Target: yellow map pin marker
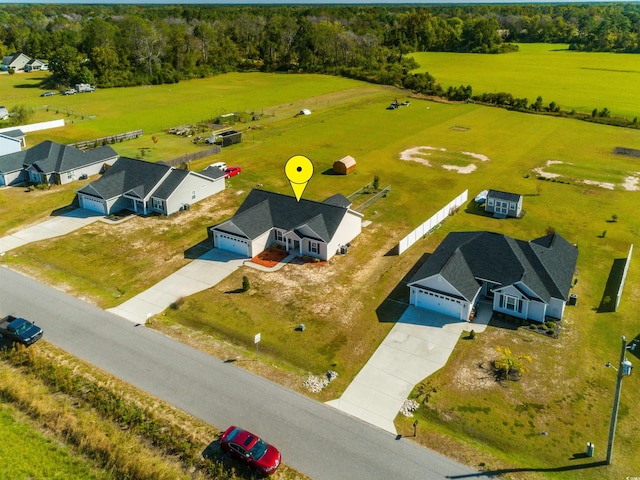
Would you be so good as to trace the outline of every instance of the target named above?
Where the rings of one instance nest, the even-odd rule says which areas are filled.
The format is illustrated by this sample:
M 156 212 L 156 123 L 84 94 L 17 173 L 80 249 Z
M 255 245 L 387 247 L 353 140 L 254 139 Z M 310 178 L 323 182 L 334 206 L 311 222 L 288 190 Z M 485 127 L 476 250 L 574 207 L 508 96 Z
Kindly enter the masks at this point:
M 290 158 L 285 165 L 285 175 L 289 180 L 296 198 L 298 203 L 313 173 L 313 164 L 306 156 L 298 155 Z

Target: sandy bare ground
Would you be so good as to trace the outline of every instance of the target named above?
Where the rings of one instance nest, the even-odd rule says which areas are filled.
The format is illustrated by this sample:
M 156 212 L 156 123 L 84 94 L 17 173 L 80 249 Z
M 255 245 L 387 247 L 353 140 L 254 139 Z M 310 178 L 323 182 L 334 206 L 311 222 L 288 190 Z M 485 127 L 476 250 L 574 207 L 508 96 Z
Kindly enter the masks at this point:
M 407 161 L 413 161 L 427 166 L 431 166 L 431 162 L 426 158 L 430 155 L 430 151 L 434 151 L 446 152 L 447 148 L 441 148 L 429 146 L 418 146 L 405 150 L 400 153 L 400 160 Z M 469 174 L 476 170 L 477 166 L 473 163 L 468 164 L 470 165 L 462 166 L 449 165 L 443 164 L 441 167 L 448 170 L 456 171 L 461 174 Z M 491 160 L 486 155 L 470 152 L 459 152 L 480 161 L 485 162 Z
M 639 187 L 640 179 L 640 172 L 634 172 L 634 175 L 627 176 L 624 181 L 622 185 L 625 190 L 632 191 L 636 191 L 640 190 L 640 185 Z
M 633 172 L 632 174 L 627 176 L 621 186 L 628 191 L 636 191 L 640 190 L 640 172 Z M 560 174 L 547 172 L 544 169 L 550 165 L 568 163 L 556 160 L 548 160 L 543 167 L 534 168 L 533 171 L 540 176 L 548 178 L 557 178 L 562 176 Z M 612 190 L 615 188 L 616 184 L 608 182 L 601 182 L 585 179 L 575 181 L 588 185 L 597 186 L 605 189 Z

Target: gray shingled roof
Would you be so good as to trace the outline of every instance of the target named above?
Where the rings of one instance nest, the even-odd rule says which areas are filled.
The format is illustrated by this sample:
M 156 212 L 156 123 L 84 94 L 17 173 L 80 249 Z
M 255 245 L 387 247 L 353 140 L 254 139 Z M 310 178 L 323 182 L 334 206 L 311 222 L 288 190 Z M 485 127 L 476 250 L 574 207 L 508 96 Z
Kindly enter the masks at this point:
M 97 197 L 107 200 L 128 193 L 132 193 L 141 198 L 145 198 L 158 184 L 171 168 L 168 166 L 125 157 L 120 157 L 102 176 L 101 178 L 82 187 L 78 192 Z
M 275 227 L 287 231 L 296 231 L 299 235 L 304 236 L 300 230 L 306 226 L 311 229 L 317 235 L 319 240 L 326 242 L 330 241 L 347 212 L 347 208 L 323 202 L 318 202 L 302 199 L 298 202 L 294 197 L 262 190 L 254 189 L 249 194 L 234 216 L 228 221 L 234 225 L 250 239 L 254 239 L 271 229 Z
M 215 167 L 208 166 L 207 168 L 199 172 L 198 173 L 204 176 L 214 179 L 216 179 L 224 176 L 224 171 L 219 168 Z
M 38 171 L 46 174 L 61 173 L 97 163 L 103 162 L 117 157 L 117 153 L 109 146 L 105 146 L 90 150 L 84 151 L 51 141 L 45 141 L 29 149 L 17 152 L 0 157 L 0 172 L 15 171 L 32 165 Z
M 552 297 L 566 299 L 570 289 L 578 254 L 577 250 L 559 235 L 553 234 L 528 242 L 492 232 L 480 231 L 478 232 L 453 232 L 448 235 L 423 266 L 418 270 L 409 283 L 416 283 L 440 273 L 468 299 L 472 298 L 471 294 L 476 291 L 482 279 L 502 286 L 522 282 L 547 303 Z
M 109 146 L 104 146 L 94 149 L 83 151 L 75 148 L 50 141 L 45 141 L 27 150 L 24 162 L 25 166 L 31 165 L 40 172 L 47 174 L 65 172 L 83 167 L 89 165 L 106 161 L 117 157 L 117 153 Z
M 161 199 L 168 199 L 169 197 L 185 178 L 189 175 L 189 171 L 180 169 L 173 169 L 169 175 L 169 176 L 164 179 L 159 187 L 154 192 L 152 196 Z

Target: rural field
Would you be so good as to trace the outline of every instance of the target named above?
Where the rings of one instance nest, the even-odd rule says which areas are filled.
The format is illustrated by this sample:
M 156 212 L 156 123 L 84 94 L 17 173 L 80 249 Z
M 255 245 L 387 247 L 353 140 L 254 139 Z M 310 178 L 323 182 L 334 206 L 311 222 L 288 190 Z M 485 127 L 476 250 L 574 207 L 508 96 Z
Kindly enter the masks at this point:
M 229 180 L 227 190 L 172 217 L 133 218 L 118 224 L 99 222 L 63 237 L 8 251 L 3 263 L 105 308 L 120 304 L 181 267 L 206 246 L 206 227 L 228 219 L 253 187 L 291 194 L 283 164 L 294 154 L 311 158 L 315 172 L 303 196 L 318 201 L 336 193 L 350 195 L 379 176 L 381 188 L 390 186 L 390 193 L 361 212 L 370 223 L 345 254 L 325 264 L 291 264 L 274 273 L 243 268 L 210 290 L 188 297 L 150 320 L 150 325 L 223 358 L 253 358 L 253 334 L 262 331 L 261 362 L 242 362 L 246 367 L 308 395 L 301 381 L 334 369 L 340 376 L 315 398 L 322 401 L 338 398 L 400 316 L 407 303 L 406 275 L 453 230 L 491 230 L 529 241 L 552 229 L 579 246 L 575 307 L 567 307 L 559 339 L 513 328 L 496 320 L 472 341 L 462 337 L 446 367 L 416 387 L 419 427 L 416 441 L 480 469 L 503 474 L 506 478 L 615 479 L 639 474 L 634 459 L 640 457 L 636 434 L 640 411 L 635 401 L 637 376 L 624 379 L 613 466 L 603 466 L 616 372 L 603 366 L 619 358 L 621 334 L 630 340 L 640 335 L 636 311 L 640 295 L 640 272 L 633 258 L 618 312 L 602 312 L 608 276 L 616 259 L 625 258 L 640 234 L 640 219 L 635 213 L 639 200 L 639 159 L 612 153 L 617 146 L 640 149 L 640 131 L 467 104 L 447 104 L 423 100 L 395 88 L 315 75 L 288 76 L 254 73 L 228 75 L 167 86 L 105 90 L 89 94 L 41 99 L 36 88 L 14 88 L 5 105 L 43 105 L 45 101 L 76 111 L 69 126 L 28 136 L 29 146 L 45 139 L 70 142 L 142 128 L 143 137 L 113 146 L 118 153 L 157 161 L 200 149 L 188 139 L 163 132 L 167 128 L 237 111 L 244 120 L 232 126 L 244 132 L 244 142 L 188 166 L 195 171 L 217 160 L 242 167 L 242 174 Z M 400 256 L 388 254 L 400 239 L 467 188 L 470 198 L 488 187 L 523 194 L 525 215 L 519 220 L 499 220 L 485 216 L 471 202 Z M 28 192 L 20 188 L 0 189 L 0 236 L 43 218 L 71 203 L 80 184 Z M 487 368 L 497 357 L 496 346 L 533 357 L 521 381 L 502 383 L 493 380 Z M 538 94 L 569 109 L 577 97 L 555 95 L 549 72 L 529 70 L 528 84 L 546 89 L 532 94 L 505 88 L 495 88 L 534 99 Z M 607 103 L 592 86 L 580 84 L 587 109 L 606 107 L 618 115 L 614 100 L 626 108 L 640 103 L 621 88 L 609 89 L 620 96 Z M 347 154 L 357 159 L 357 171 L 347 176 L 330 175 L 333 162 Z M 414 418 L 397 418 L 398 431 L 409 435 Z M 37 111 L 38 121 L 57 118 L 54 108 Z M 478 93 L 482 76 L 472 74 L 473 82 L 460 78 L 452 84 L 471 83 Z M 243 275 L 249 277 L 251 288 L 243 294 L 229 294 L 241 287 Z M 385 108 L 394 98 L 411 104 L 392 111 Z M 583 456 L 587 442 L 595 443 L 595 458 Z M 446 83 L 446 74 L 426 67 L 439 81 Z M 618 64 L 606 68 L 626 70 L 624 55 Z M 294 116 L 303 107 L 313 111 L 310 116 Z M 498 56 L 509 60 L 526 51 L 524 45 L 520 53 Z M 356 208 L 367 196 L 353 197 Z M 307 326 L 304 332 L 294 331 L 299 322 Z M 630 352 L 629 359 L 640 366 L 639 359 Z
M 595 109 L 609 108 L 612 116 L 622 116 L 631 119 L 640 116 L 640 90 L 636 87 L 640 81 L 640 68 L 637 55 L 611 53 L 570 51 L 567 44 L 524 44 L 518 44 L 519 52 L 499 55 L 432 52 L 420 52 L 410 54 L 421 66 L 415 72 L 429 72 L 446 88 L 450 86 L 472 85 L 474 94 L 486 93 L 507 92 L 518 98 L 527 98 L 530 103 L 535 101 L 538 96 L 542 96 L 545 106 L 554 100 L 563 110 L 590 113 Z

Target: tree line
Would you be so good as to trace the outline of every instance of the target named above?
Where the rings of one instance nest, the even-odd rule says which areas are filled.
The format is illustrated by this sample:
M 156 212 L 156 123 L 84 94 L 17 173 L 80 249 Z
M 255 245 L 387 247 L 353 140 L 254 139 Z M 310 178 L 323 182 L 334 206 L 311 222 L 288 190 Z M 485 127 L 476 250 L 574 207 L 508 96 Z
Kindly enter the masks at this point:
M 335 5 L 289 6 L 219 6 L 197 5 L 140 6 L 132 5 L 6 5 L 0 13 L 0 54 L 18 52 L 49 61 L 51 87 L 87 83 L 106 87 L 169 83 L 228 72 L 245 70 L 314 72 L 341 75 L 377 83 L 408 86 L 417 85 L 423 91 L 438 87 L 431 75 L 408 76 L 406 72 L 418 66 L 403 54 L 415 51 L 502 53 L 517 50 L 516 42 L 564 42 L 579 50 L 626 52 L 640 53 L 640 5 L 636 3 L 620 4 L 586 4 L 377 6 Z M 454 98 L 465 96 L 464 88 L 447 92 Z

